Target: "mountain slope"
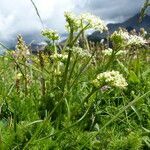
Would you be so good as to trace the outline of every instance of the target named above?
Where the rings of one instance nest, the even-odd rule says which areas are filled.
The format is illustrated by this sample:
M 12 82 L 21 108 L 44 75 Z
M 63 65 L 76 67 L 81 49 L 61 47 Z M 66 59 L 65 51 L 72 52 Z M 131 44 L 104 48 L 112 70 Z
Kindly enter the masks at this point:
M 123 23 L 109 24 L 107 25 L 109 30 L 110 35 L 112 33 L 120 27 L 126 28 L 129 31 L 133 29 L 136 29 L 137 31 L 141 28 L 145 28 L 145 30 L 150 31 L 150 16 L 148 15 L 145 16 L 142 22 L 139 22 L 139 14 L 136 14 L 136 15 L 130 18 L 124 22 Z M 98 42 L 102 40 L 100 39 L 105 39 L 107 35 L 107 33 L 102 33 L 102 34 L 98 31 L 93 32 L 89 37 L 88 35 L 88 40 L 95 42 Z
M 141 23 L 140 21 L 139 23 L 139 14 L 136 14 L 136 15 L 130 18 L 124 22 L 122 23 L 112 24 L 108 24 L 108 27 L 110 31 L 111 32 L 115 31 L 118 27 L 123 27 L 129 29 L 127 28 L 132 28 L 138 30 L 141 28 L 145 28 L 145 30 L 149 30 L 150 28 L 150 16 L 146 15 Z

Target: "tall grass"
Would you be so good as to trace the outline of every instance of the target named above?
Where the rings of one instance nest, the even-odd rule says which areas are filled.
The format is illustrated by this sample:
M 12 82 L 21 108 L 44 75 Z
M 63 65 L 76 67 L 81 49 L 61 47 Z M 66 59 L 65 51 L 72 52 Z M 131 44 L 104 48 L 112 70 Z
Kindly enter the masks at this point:
M 106 43 L 93 44 L 89 44 L 84 34 L 87 29 L 94 28 L 102 31 L 106 29 L 105 24 L 100 20 L 95 21 L 94 15 L 87 19 L 84 15 L 78 17 L 68 13 L 65 14 L 69 36 L 61 51 L 58 51 L 57 46 L 59 37 L 56 32 L 48 29 L 43 31 L 42 35 L 49 40 L 46 51 L 40 52 L 36 55 L 32 55 L 31 52 L 21 36 L 18 36 L 18 41 L 15 51 L 8 51 L 5 55 L 0 57 L 0 104 L 1 108 L 0 117 L 0 149 L 46 149 L 92 149 L 105 149 L 109 150 L 130 149 L 134 150 L 143 149 L 148 149 L 150 146 L 150 140 L 149 136 L 150 132 L 150 70 L 149 66 L 150 60 L 150 54 L 148 41 L 142 33 L 138 35 L 132 35 L 122 29 L 114 33 L 109 38 L 113 46 L 111 50 Z M 81 48 L 78 41 L 81 37 L 85 45 Z M 129 39 L 122 37 L 122 33 L 128 34 Z M 110 74 L 109 78 L 105 77 Z M 115 72 L 118 77 L 115 77 Z M 139 39 L 133 39 L 132 37 Z

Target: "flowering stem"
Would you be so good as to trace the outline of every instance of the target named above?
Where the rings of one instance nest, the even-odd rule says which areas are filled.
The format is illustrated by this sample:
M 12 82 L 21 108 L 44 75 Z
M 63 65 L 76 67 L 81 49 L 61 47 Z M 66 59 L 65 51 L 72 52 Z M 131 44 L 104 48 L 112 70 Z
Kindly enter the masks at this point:
M 28 92 L 27 87 L 28 86 L 27 83 L 28 85 L 27 80 L 27 70 L 26 61 L 27 61 L 25 57 L 24 60 L 24 78 L 25 82 L 24 80 L 25 84 L 25 94 L 26 96 Z
M 72 52 L 73 51 L 69 50 L 68 55 L 67 61 L 64 74 L 62 80 L 62 93 L 60 95 L 60 99 L 58 103 L 60 105 L 58 109 L 59 109 L 59 114 L 58 118 L 57 122 L 58 121 L 57 126 L 59 129 L 59 127 L 61 123 L 61 118 L 63 113 L 62 112 L 64 106 L 63 105 L 63 100 L 65 99 L 63 99 L 65 91 L 65 89 L 67 81 L 69 68 L 71 57 Z M 69 47 L 70 49 L 74 46 L 71 44 L 71 42 L 73 38 L 73 31 L 74 33 L 73 28 L 70 27 L 69 43 Z
M 74 45 L 77 41 L 81 34 L 88 28 L 89 24 L 88 24 L 84 27 L 83 27 L 77 35 L 72 42 L 72 45 Z
M 68 80 L 70 81 L 71 78 L 75 67 L 77 63 L 78 55 L 77 55 L 72 67 L 71 71 L 70 72 L 70 76 L 69 74 Z
M 79 73 L 74 80 L 71 85 L 70 88 L 71 89 L 74 85 L 80 76 L 85 70 L 92 59 L 95 53 L 95 50 L 92 55 L 83 67 L 81 68 Z
M 68 71 L 70 63 L 71 57 L 71 55 L 72 53 L 70 49 L 69 50 L 67 61 L 65 70 L 63 78 L 62 91 L 64 93 L 65 86 L 67 81 Z M 70 31 L 69 42 L 70 40 L 69 47 L 70 48 L 74 47 L 73 46 L 71 43 L 71 42 L 73 38 L 73 30 L 71 27 Z
M 45 87 L 45 80 L 43 75 L 44 61 L 42 55 L 41 51 L 40 53 L 39 51 L 39 57 L 41 70 L 42 74 L 41 77 L 41 85 L 42 95 L 45 95 L 46 88 Z
M 90 50 L 87 38 L 85 35 L 85 31 L 84 33 L 85 30 L 84 29 L 82 33 L 83 43 L 83 47 L 86 48 L 87 48 L 88 52 Z M 84 28 L 83 25 L 82 20 L 81 22 L 82 30 Z
M 119 50 L 115 49 L 113 49 L 112 53 L 108 62 L 106 65 L 105 70 L 106 68 L 106 70 L 110 67 L 111 63 L 112 65 L 115 58 L 116 54 Z M 120 49 L 119 47 L 118 49 Z
M 55 42 L 55 40 L 53 40 L 53 43 L 54 53 L 57 54 L 57 50 Z

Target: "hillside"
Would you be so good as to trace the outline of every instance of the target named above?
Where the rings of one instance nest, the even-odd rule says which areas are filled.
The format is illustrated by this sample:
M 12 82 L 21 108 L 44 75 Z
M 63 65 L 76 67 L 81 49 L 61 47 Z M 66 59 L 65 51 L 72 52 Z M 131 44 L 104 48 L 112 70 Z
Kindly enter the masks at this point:
M 136 15 L 121 23 L 117 23 L 113 24 L 112 23 L 108 24 L 109 32 L 110 33 L 112 33 L 120 27 L 126 28 L 129 31 L 133 29 L 136 29 L 137 31 L 141 28 L 143 28 L 148 31 L 150 30 L 150 16 L 148 15 L 145 16 L 142 22 L 139 22 L 139 14 L 136 14 Z M 96 42 L 106 38 L 107 33 L 102 33 L 102 34 L 98 31 L 93 32 L 89 37 L 88 35 L 88 38 L 91 42 L 92 41 Z

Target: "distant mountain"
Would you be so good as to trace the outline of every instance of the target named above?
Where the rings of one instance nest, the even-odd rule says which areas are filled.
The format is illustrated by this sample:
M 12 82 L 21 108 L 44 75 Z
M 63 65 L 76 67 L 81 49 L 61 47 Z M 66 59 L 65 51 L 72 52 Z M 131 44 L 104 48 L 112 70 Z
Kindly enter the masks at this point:
M 150 31 L 150 16 L 148 15 L 145 16 L 142 22 L 139 22 L 139 14 L 136 14 L 136 15 L 132 17 L 125 21 L 126 22 L 112 24 L 112 23 L 107 25 L 109 30 L 109 33 L 112 33 L 120 27 L 126 28 L 129 31 L 133 30 L 131 29 L 136 29 L 138 32 L 140 28 L 144 28 L 145 30 Z M 93 33 L 89 36 L 88 35 L 88 40 L 95 42 L 101 41 L 101 39 L 105 39 L 107 35 L 107 33 L 102 33 L 102 34 L 98 31 L 96 31 Z
M 126 28 L 130 30 L 130 29 L 134 29 L 139 30 L 141 28 L 145 28 L 145 30 L 149 30 L 150 28 L 150 16 L 148 15 L 145 16 L 142 22 L 139 22 L 139 14 L 136 14 L 136 15 L 130 18 L 129 19 L 122 23 L 112 24 L 108 24 L 109 31 L 111 32 L 115 31 L 118 27 L 122 27 Z
M 37 52 L 44 51 L 45 47 L 46 47 L 47 43 L 43 42 L 34 42 L 30 44 L 29 48 L 33 54 L 37 54 Z

